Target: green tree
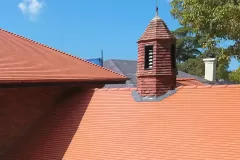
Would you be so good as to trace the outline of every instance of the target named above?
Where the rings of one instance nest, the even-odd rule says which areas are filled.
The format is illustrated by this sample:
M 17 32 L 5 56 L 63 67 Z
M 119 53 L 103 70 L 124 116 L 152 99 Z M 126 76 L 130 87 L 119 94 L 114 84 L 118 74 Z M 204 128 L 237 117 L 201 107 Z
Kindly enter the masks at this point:
M 203 48 L 208 48 L 219 47 L 222 41 L 230 41 L 234 43 L 228 46 L 228 48 L 222 52 L 220 58 L 223 59 L 229 59 L 232 55 L 240 59 L 240 0 L 173 0 L 171 3 L 172 7 L 171 14 L 179 21 L 181 25 L 186 26 L 191 28 L 193 33 L 197 35 L 205 35 L 205 38 L 202 38 L 200 42 Z
M 200 48 L 201 47 L 198 42 L 199 38 L 192 34 L 192 33 L 189 27 L 184 26 L 182 27 L 181 27 L 172 32 L 175 36 L 177 39 L 177 54 L 176 58 L 178 62 L 183 62 L 189 59 L 190 58 L 194 58 L 201 53 L 198 48 Z
M 210 53 L 218 59 L 219 59 L 217 51 L 221 49 L 216 48 L 211 50 L 206 51 L 203 53 L 199 55 L 195 58 L 191 58 L 187 60 L 184 62 L 178 63 L 178 69 L 184 72 L 202 77 L 204 77 L 205 71 L 205 63 L 204 65 L 203 59 L 206 58 L 209 54 Z M 216 79 L 219 80 L 221 79 L 228 80 L 229 71 L 228 73 L 229 61 L 224 59 L 223 59 L 218 61 L 217 60 L 217 64 L 216 69 L 217 67 L 216 75 Z
M 240 83 L 240 66 L 238 69 L 229 73 L 229 79 L 231 82 Z
M 203 59 L 199 57 L 195 57 L 197 58 L 191 58 L 187 60 L 184 62 L 178 63 L 177 65 L 178 69 L 182 71 L 190 74 L 195 75 L 202 77 L 204 77 L 205 70 L 204 65 Z

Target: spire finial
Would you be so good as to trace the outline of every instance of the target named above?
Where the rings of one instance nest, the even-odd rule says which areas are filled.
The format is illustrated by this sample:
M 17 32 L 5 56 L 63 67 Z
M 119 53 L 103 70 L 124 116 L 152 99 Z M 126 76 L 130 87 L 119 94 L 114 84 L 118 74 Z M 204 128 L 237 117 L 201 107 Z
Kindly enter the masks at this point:
M 158 16 L 158 0 L 156 0 L 156 16 Z

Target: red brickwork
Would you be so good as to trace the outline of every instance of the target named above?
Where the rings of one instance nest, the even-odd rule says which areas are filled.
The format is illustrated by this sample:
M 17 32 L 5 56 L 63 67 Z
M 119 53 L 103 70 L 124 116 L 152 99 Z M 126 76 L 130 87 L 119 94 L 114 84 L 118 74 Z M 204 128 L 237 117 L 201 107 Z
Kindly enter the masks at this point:
M 138 91 L 142 96 L 153 95 L 161 95 L 165 93 L 169 90 L 176 88 L 176 70 L 172 68 L 171 55 L 171 45 L 176 44 L 176 40 L 170 33 L 167 27 L 163 27 L 163 21 L 158 19 L 152 20 L 150 24 L 144 33 L 142 37 L 138 43 L 138 51 L 137 80 L 137 87 Z M 145 52 L 145 45 L 153 45 L 153 68 L 150 70 L 144 70 Z
M 173 77 L 171 76 L 160 76 L 156 77 L 154 76 L 152 77 L 139 77 L 138 80 L 138 84 L 137 82 L 138 87 L 138 91 L 142 96 L 155 95 L 160 95 L 164 94 L 169 90 L 171 90 L 175 88 L 176 84 Z

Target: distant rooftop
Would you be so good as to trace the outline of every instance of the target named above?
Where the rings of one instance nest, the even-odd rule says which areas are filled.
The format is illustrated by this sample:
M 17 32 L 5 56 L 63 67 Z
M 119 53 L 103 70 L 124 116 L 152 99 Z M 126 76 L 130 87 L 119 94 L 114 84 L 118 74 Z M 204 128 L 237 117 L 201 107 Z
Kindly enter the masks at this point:
M 103 65 L 104 67 L 111 70 L 115 72 L 123 75 L 131 79 L 127 81 L 126 80 L 126 84 L 108 84 L 104 86 L 106 87 L 112 88 L 116 87 L 118 88 L 129 87 L 136 87 L 137 81 L 136 75 L 137 67 L 137 62 L 136 60 L 132 60 L 114 59 L 104 60 Z M 208 81 L 202 77 L 194 75 L 178 70 L 178 73 L 177 78 L 190 78 L 195 79 L 200 82 L 204 84 L 212 84 L 213 82 Z M 224 81 L 220 81 L 213 84 L 234 84 L 229 82 Z

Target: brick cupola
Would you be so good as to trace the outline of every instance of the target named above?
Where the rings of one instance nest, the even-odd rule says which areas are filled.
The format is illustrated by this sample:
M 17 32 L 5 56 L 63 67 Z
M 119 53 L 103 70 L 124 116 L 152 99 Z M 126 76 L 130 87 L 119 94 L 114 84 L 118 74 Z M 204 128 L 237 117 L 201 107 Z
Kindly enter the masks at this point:
M 176 71 L 177 73 L 176 64 L 176 60 L 175 56 L 176 52 L 176 39 L 171 33 L 165 23 L 158 15 L 158 7 L 156 10 L 156 16 L 153 18 L 143 34 L 137 43 L 138 43 L 138 53 L 137 76 L 137 87 L 138 93 L 142 96 L 159 96 L 164 94 L 170 90 L 175 89 L 176 85 Z

